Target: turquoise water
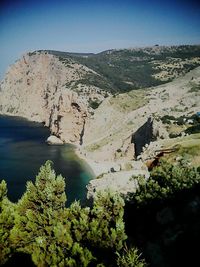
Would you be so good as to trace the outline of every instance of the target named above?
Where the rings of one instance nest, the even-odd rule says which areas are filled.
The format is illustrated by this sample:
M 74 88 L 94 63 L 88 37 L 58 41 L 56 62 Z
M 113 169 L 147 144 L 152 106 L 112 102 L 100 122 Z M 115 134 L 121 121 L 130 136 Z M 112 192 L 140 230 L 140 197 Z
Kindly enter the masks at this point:
M 57 174 L 62 174 L 66 182 L 66 191 L 68 200 L 68 204 L 77 199 L 84 200 L 86 196 L 86 186 L 88 182 L 92 177 L 92 173 L 87 165 L 75 156 L 73 146 L 69 145 L 57 146 L 50 146 L 45 143 L 46 138 L 50 135 L 49 130 L 40 123 L 30 122 L 24 119 L 17 117 L 0 116 L 0 179 L 6 180 L 8 187 L 8 195 L 9 199 L 15 202 L 19 199 L 25 190 L 27 180 L 33 180 L 37 174 L 41 165 L 45 163 L 46 160 L 51 160 L 54 164 L 54 168 Z

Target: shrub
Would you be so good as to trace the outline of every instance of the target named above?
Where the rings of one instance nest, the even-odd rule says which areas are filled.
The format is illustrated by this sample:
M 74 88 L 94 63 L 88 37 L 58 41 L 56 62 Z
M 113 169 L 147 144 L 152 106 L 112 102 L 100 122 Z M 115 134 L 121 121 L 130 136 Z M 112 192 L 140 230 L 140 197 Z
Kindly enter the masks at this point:
M 181 161 L 176 164 L 173 164 L 166 161 L 161 161 L 159 166 L 153 169 L 151 173 L 150 178 L 146 181 L 144 177 L 138 177 L 137 180 L 139 186 L 135 194 L 132 195 L 132 200 L 137 202 L 139 204 L 145 204 L 150 201 L 155 199 L 162 200 L 168 197 L 173 197 L 174 194 L 182 190 L 192 188 L 196 184 L 200 182 L 200 175 L 196 168 L 190 166 L 187 161 L 183 158 Z
M 185 132 L 187 134 L 191 134 L 200 133 L 200 124 L 199 124 L 192 126 L 186 129 Z
M 118 253 L 117 254 L 117 266 L 122 267 L 143 267 L 147 266 L 144 260 L 142 259 L 141 258 L 141 254 L 138 253 L 138 249 L 137 248 L 133 248 L 127 249 L 129 248 L 125 247 L 123 252 L 122 254 Z
M 102 102 L 91 100 L 89 100 L 89 106 L 94 109 L 97 109 L 101 103 Z
M 175 120 L 177 119 L 173 116 L 169 115 L 165 115 L 162 117 L 161 118 L 162 123 L 166 124 L 170 124 L 171 122 L 171 120 Z

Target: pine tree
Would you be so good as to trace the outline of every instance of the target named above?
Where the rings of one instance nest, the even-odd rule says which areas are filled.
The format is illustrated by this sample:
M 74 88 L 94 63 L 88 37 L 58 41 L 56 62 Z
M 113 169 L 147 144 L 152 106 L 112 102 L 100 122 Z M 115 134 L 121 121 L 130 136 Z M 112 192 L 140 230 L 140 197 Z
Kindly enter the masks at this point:
M 189 189 L 200 183 L 200 174 L 197 168 L 190 166 L 189 162 L 184 158 L 179 162 L 173 164 L 165 160 L 161 160 L 159 166 L 152 170 L 150 178 L 147 180 L 143 177 L 136 178 L 139 186 L 135 194 L 134 192 L 130 198 L 133 202 L 135 201 L 139 204 L 145 204 L 151 201 L 156 199 L 162 201 L 169 197 L 173 197 L 175 193 L 179 192 L 182 190 Z
M 3 179 L 0 184 L 0 265 L 5 263 L 9 258 L 12 254 L 10 238 L 10 232 L 14 225 L 14 224 L 15 204 L 12 203 L 8 200 L 7 195 L 7 187 L 6 183 Z
M 62 221 L 65 209 L 66 198 L 65 191 L 65 183 L 62 176 L 56 176 L 51 167 L 51 163 L 48 161 L 45 165 L 41 167 L 35 183 L 29 182 L 27 184 L 27 190 L 19 201 L 17 206 L 16 213 L 15 226 L 11 232 L 11 236 L 13 244 L 16 248 L 19 251 L 31 254 L 34 263 L 38 266 L 45 266 L 49 265 L 54 266 L 63 259 L 63 253 L 59 246 L 57 246 L 57 238 L 59 234 L 60 239 L 69 239 L 68 246 L 72 246 L 72 239 L 68 236 L 67 231 L 64 231 Z M 65 234 L 65 238 L 61 236 Z
M 18 251 L 31 254 L 33 262 L 38 266 L 88 266 L 89 262 L 93 259 L 91 252 L 85 247 L 81 246 L 81 235 L 79 238 L 79 226 L 71 215 L 80 210 L 79 206 L 75 203 L 69 208 L 64 207 L 66 203 L 65 182 L 62 176 L 56 176 L 51 167 L 51 163 L 49 161 L 43 166 L 42 166 L 34 184 L 32 182 L 28 182 L 26 191 L 18 203 L 16 213 L 15 225 L 11 233 L 11 238 L 14 246 Z M 80 212 L 82 214 L 79 218 L 79 222 L 82 217 L 84 217 L 84 212 Z M 83 231 L 85 226 L 82 226 Z
M 102 262 L 98 260 L 98 249 L 104 249 L 111 252 L 115 255 L 115 250 L 120 250 L 126 237 L 124 229 L 123 214 L 123 210 L 124 202 L 121 197 L 110 192 L 101 193 L 96 196 L 94 203 L 93 208 L 86 207 L 82 208 L 79 202 L 72 203 L 70 207 L 66 208 L 65 182 L 62 176 L 57 176 L 52 169 L 51 164 L 49 160 L 40 170 L 35 182 L 28 182 L 26 191 L 16 206 L 15 223 L 11 233 L 11 239 L 13 248 L 17 251 L 30 254 L 34 263 L 38 266 L 53 266 L 86 267 L 92 262 L 103 266 Z
M 94 202 L 93 208 L 91 212 L 91 216 L 92 218 L 89 231 L 87 235 L 88 240 L 90 240 L 94 246 L 102 248 L 110 248 L 114 250 L 119 250 L 122 248 L 124 240 L 126 240 L 127 237 L 125 233 L 125 226 L 123 220 L 124 208 L 124 202 L 122 198 L 118 194 L 109 191 L 105 192 L 99 192 L 96 196 Z

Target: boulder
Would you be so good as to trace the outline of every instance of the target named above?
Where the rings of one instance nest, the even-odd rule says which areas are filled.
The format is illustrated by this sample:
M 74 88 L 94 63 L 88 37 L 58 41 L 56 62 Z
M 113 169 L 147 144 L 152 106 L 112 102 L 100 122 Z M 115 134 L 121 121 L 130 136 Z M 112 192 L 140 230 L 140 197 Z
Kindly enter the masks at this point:
M 119 164 L 113 164 L 113 165 L 110 169 L 111 172 L 119 172 L 121 168 Z
M 50 145 L 62 145 L 63 143 L 63 141 L 57 137 L 53 135 L 51 135 L 47 138 L 46 142 Z

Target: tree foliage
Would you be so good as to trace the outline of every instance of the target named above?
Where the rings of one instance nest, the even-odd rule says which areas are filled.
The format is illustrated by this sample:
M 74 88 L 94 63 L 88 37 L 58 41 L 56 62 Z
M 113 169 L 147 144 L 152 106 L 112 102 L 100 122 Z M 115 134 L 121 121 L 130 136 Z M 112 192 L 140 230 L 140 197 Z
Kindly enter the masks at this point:
M 0 185 L 0 264 L 4 264 L 9 258 L 12 254 L 10 239 L 10 231 L 14 225 L 14 219 L 15 205 L 8 200 L 7 195 L 7 187 L 6 183 L 3 179 Z
M 9 202 L 6 196 L 6 185 L 4 181 L 0 184 L 0 209 L 1 207 L 0 221 L 2 226 L 0 231 L 1 245 L 1 263 L 5 262 L 11 252 L 20 252 L 30 254 L 35 265 L 40 266 L 81 266 L 85 267 L 93 264 L 103 266 L 103 259 L 99 255 L 102 249 L 108 253 L 112 253 L 114 259 L 115 252 L 121 250 L 124 244 L 126 237 L 123 219 L 123 210 L 124 202 L 121 197 L 110 192 L 102 193 L 96 196 L 92 207 L 81 207 L 80 203 L 76 201 L 67 208 L 66 205 L 65 182 L 62 176 L 57 176 L 52 168 L 51 162 L 47 161 L 45 165 L 41 167 L 39 174 L 37 175 L 35 183 L 28 181 L 26 191 L 16 205 Z
M 125 228 L 123 220 L 123 216 L 124 212 L 123 208 L 124 206 L 124 202 L 122 198 L 117 194 L 107 191 L 109 192 L 101 192 L 97 193 L 94 202 L 93 208 L 91 211 L 91 215 L 92 219 L 90 223 L 90 229 L 87 235 L 88 239 L 96 246 L 107 248 L 112 248 L 116 250 L 120 250 L 123 246 L 123 242 L 126 238 L 125 232 Z M 99 244 L 99 239 L 101 241 Z
M 200 174 L 197 168 L 191 166 L 184 157 L 181 161 L 175 164 L 165 161 L 161 161 L 159 166 L 153 169 L 151 173 L 150 178 L 146 181 L 144 177 L 138 177 L 137 180 L 139 186 L 135 194 L 132 195 L 132 199 L 137 202 L 141 204 L 145 204 L 150 201 L 156 199 L 162 200 L 168 197 L 172 197 L 175 193 L 185 189 L 190 189 L 196 184 L 200 182 Z

